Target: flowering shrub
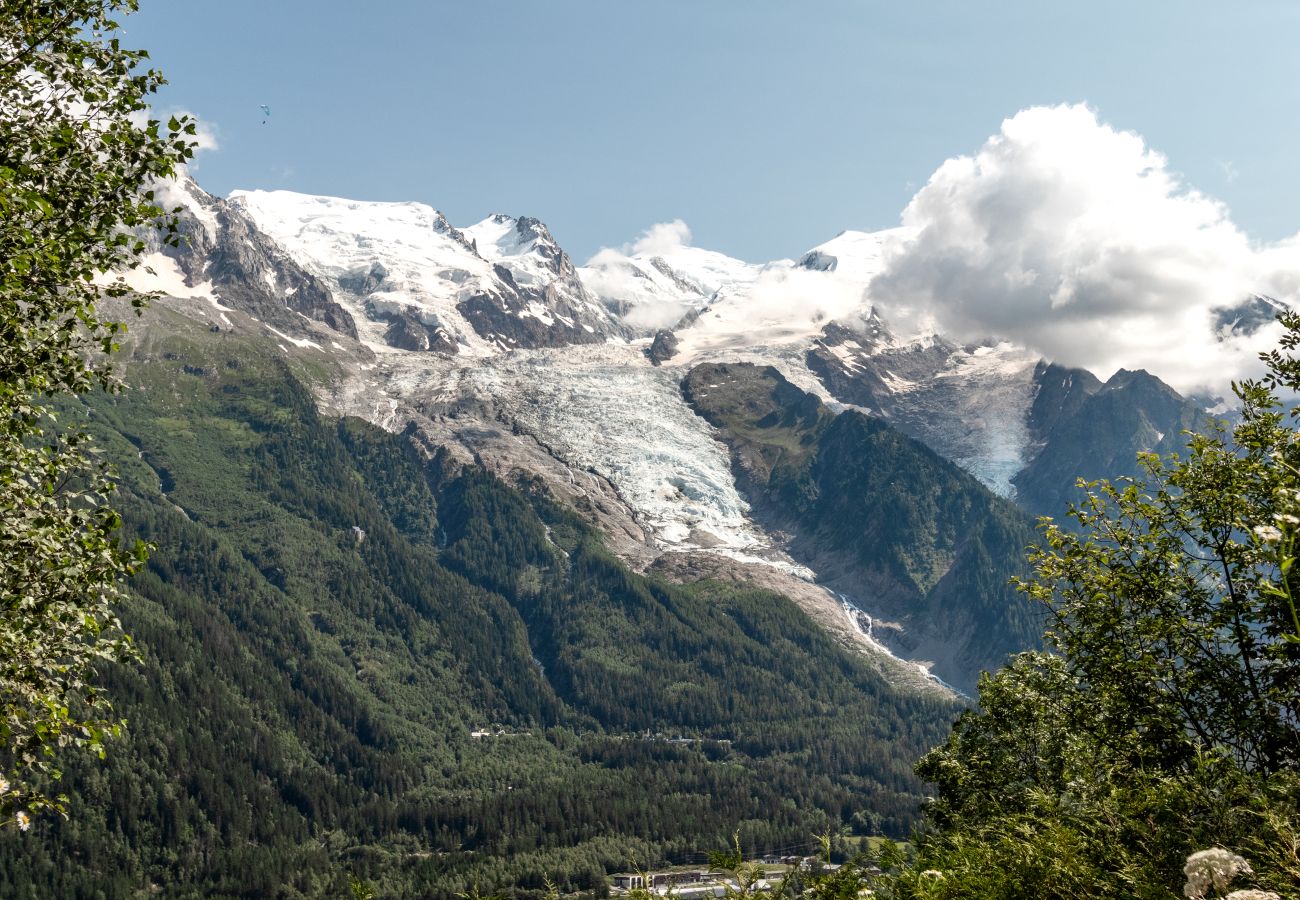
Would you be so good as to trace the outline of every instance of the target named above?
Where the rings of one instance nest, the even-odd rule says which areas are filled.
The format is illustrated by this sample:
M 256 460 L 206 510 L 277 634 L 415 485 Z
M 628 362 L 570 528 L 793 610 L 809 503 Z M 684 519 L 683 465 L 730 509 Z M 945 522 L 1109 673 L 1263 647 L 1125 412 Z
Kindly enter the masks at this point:
M 1188 857 L 1184 867 L 1184 873 L 1187 880 L 1182 892 L 1190 900 L 1203 900 L 1211 887 L 1220 892 L 1225 891 L 1231 882 L 1240 874 L 1248 874 L 1252 871 L 1248 862 L 1241 856 L 1221 848 L 1213 848 L 1193 853 Z

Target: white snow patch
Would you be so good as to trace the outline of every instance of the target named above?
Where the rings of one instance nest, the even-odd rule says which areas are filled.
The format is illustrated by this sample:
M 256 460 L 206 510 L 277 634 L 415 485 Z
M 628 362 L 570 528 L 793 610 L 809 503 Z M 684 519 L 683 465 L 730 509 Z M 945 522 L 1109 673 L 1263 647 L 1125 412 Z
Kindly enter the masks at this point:
M 264 325 L 267 329 L 281 338 L 300 348 L 313 348 L 317 350 L 323 350 L 320 345 L 310 340 L 294 338 L 268 325 Z
M 157 291 L 171 297 L 182 299 L 200 299 L 209 302 L 219 311 L 229 312 L 234 310 L 221 304 L 215 294 L 213 285 L 206 281 L 193 285 L 189 285 L 175 260 L 159 252 L 152 252 L 141 257 L 141 266 L 122 274 L 123 279 L 132 289 L 143 293 Z

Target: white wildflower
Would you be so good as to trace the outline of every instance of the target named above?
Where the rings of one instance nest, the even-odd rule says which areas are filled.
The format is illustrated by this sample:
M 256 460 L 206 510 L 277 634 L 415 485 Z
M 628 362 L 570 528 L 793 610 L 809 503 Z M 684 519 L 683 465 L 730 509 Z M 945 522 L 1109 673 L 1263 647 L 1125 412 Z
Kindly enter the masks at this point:
M 1282 900 L 1281 896 L 1274 892 L 1255 889 L 1247 889 L 1234 891 L 1227 895 L 1226 900 Z
M 10 788 L 10 784 L 6 778 L 0 777 L 0 795 L 8 792 Z
M 1277 527 L 1269 525 L 1259 525 L 1252 528 L 1255 535 L 1263 542 L 1267 544 L 1274 544 L 1279 543 L 1282 537 L 1282 533 Z
M 26 832 L 30 827 L 30 816 L 24 811 L 18 811 L 15 816 L 17 824 L 20 830 Z
M 943 873 L 939 870 L 929 869 L 930 870 L 925 870 L 920 873 L 921 877 L 926 878 L 943 879 L 944 877 Z
M 1224 891 L 1232 880 L 1239 874 L 1248 873 L 1252 871 L 1248 863 L 1243 857 L 1221 848 L 1213 848 L 1194 853 L 1187 858 L 1184 873 L 1187 879 L 1184 889 L 1185 896 L 1191 900 L 1202 900 L 1211 886 L 1220 892 Z
M 1300 525 L 1300 518 L 1292 514 L 1282 513 L 1273 515 L 1274 520 L 1281 524 L 1296 525 Z

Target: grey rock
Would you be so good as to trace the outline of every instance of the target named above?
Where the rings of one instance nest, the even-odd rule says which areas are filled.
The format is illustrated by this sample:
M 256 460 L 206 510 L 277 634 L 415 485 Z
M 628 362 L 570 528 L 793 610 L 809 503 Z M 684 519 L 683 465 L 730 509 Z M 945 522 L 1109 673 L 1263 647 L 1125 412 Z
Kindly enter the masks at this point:
M 668 361 L 677 353 L 679 342 L 675 334 L 668 330 L 660 330 L 656 334 L 650 347 L 645 351 L 647 356 L 654 365 L 658 366 Z
M 208 280 L 222 303 L 249 314 L 288 333 L 303 333 L 302 318 L 317 322 L 334 331 L 356 338 L 355 322 L 345 308 L 337 302 L 326 283 L 297 264 L 274 241 L 260 231 L 245 214 L 218 198 L 208 194 L 185 176 L 173 184 L 209 214 L 215 230 L 185 207 L 178 216 L 179 244 L 164 247 L 153 232 L 145 237 L 155 248 L 175 260 L 190 286 Z

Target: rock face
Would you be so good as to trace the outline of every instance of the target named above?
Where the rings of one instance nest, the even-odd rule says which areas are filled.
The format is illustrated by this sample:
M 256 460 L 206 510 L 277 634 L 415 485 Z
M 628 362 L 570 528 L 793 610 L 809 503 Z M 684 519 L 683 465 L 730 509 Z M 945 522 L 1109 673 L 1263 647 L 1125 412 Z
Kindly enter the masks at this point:
M 389 346 L 399 349 L 418 352 L 431 352 L 447 355 L 455 355 L 458 351 L 458 346 L 447 331 L 436 320 L 430 323 L 423 322 L 412 313 L 386 310 L 380 311 L 368 306 L 367 310 L 376 319 L 386 321 L 388 326 L 384 333 L 384 340 Z
M 201 190 L 191 179 L 182 178 L 160 199 L 165 205 L 177 200 L 181 210 L 178 219 L 181 244 L 166 248 L 155 242 L 157 250 L 174 261 L 190 287 L 206 282 L 221 302 L 292 334 L 300 332 L 304 318 L 356 339 L 357 331 L 352 315 L 336 299 L 328 284 L 303 268 L 262 232 L 236 207 Z
M 654 365 L 658 366 L 668 361 L 676 354 L 678 347 L 678 340 L 672 331 L 662 329 L 656 333 L 652 343 L 646 351 L 646 355 Z
M 1232 336 L 1252 335 L 1276 320 L 1278 314 L 1288 309 L 1286 305 L 1270 297 L 1259 295 L 1251 295 L 1240 303 L 1215 310 L 1216 315 L 1215 324 L 1220 341 Z
M 464 230 L 452 226 L 440 212 L 419 203 L 370 203 L 276 191 L 233 192 L 231 202 L 320 279 L 335 288 L 341 303 L 351 311 L 363 338 L 400 349 L 479 357 L 505 351 L 597 343 L 625 337 L 628 329 L 585 289 L 573 264 L 540 220 L 496 215 Z
M 1014 478 L 1017 501 L 1030 512 L 1061 518 L 1068 505 L 1080 496 L 1075 484 L 1078 479 L 1114 478 L 1137 473 L 1136 457 L 1141 450 L 1167 454 L 1185 449 L 1184 432 L 1204 426 L 1206 418 L 1202 409 L 1145 371 L 1118 370 L 1105 384 L 1086 371 L 1041 363 L 1034 374 L 1039 387 L 1028 421 L 1037 449 L 1031 461 Z
M 874 358 L 891 344 L 892 338 L 884 324 L 873 312 L 869 322 L 862 327 L 852 328 L 833 322 L 826 326 L 821 336 L 806 353 L 806 363 L 811 371 L 816 374 L 834 397 L 877 415 L 885 416 L 892 390 L 884 380 Z M 935 369 L 943 362 L 940 355 L 928 368 Z
M 372 261 L 368 267 L 364 266 L 340 274 L 337 278 L 340 287 L 353 294 L 364 297 L 378 290 L 390 273 L 379 261 Z

